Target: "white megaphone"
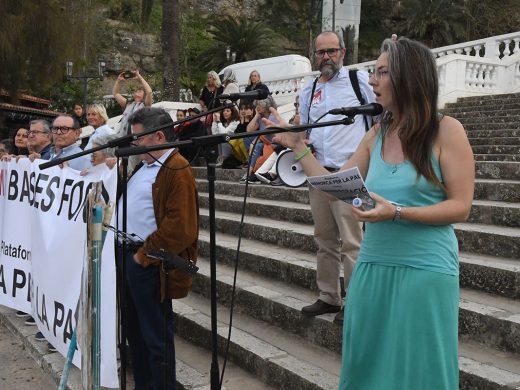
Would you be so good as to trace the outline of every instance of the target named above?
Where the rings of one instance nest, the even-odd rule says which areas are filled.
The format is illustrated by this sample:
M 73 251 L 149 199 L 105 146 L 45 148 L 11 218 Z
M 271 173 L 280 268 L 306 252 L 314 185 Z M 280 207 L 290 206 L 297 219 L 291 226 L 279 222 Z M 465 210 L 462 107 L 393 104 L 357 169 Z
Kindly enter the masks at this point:
M 276 169 L 278 176 L 287 186 L 292 187 L 299 187 L 303 185 L 307 180 L 307 176 L 304 171 L 300 163 L 294 160 L 294 153 L 291 149 L 287 149 L 279 153 L 276 164 Z

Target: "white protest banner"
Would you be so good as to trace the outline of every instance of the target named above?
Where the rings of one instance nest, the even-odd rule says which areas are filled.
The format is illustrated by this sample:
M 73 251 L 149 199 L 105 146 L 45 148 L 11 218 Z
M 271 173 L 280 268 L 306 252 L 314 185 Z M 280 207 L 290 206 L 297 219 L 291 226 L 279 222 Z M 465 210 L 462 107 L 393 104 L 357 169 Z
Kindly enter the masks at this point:
M 104 164 L 91 169 L 86 176 L 80 176 L 78 171 L 56 167 L 40 170 L 37 165 L 44 161 L 38 160 L 32 163 L 26 158 L 18 161 L 0 162 L 0 304 L 32 314 L 39 329 L 47 339 L 65 357 L 76 324 L 74 318 L 79 296 L 82 267 L 86 256 L 87 238 L 85 201 L 93 182 L 103 181 L 105 201 L 115 201 L 116 185 L 116 169 L 109 170 Z M 101 354 L 101 386 L 118 388 L 116 352 L 116 280 L 113 238 L 111 233 L 107 236 L 102 255 L 102 290 L 101 313 L 102 317 Z M 76 366 L 80 366 L 80 352 L 76 351 L 73 362 Z

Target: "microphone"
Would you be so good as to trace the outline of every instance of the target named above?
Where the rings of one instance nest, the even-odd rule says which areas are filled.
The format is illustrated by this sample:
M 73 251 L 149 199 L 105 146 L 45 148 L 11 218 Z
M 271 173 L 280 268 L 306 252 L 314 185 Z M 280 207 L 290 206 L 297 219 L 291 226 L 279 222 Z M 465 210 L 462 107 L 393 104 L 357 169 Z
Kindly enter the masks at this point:
M 383 112 L 383 108 L 380 104 L 374 103 L 369 104 L 363 105 L 355 107 L 346 107 L 333 109 L 327 112 L 329 113 L 327 114 L 338 115 L 353 116 L 358 115 L 362 115 L 375 116 L 380 114 Z
M 217 95 L 217 99 L 226 100 L 226 99 L 230 100 L 235 101 L 242 98 L 245 98 L 257 100 L 262 100 L 267 98 L 269 94 L 268 92 L 262 89 L 257 90 L 239 93 L 222 94 L 218 96 Z

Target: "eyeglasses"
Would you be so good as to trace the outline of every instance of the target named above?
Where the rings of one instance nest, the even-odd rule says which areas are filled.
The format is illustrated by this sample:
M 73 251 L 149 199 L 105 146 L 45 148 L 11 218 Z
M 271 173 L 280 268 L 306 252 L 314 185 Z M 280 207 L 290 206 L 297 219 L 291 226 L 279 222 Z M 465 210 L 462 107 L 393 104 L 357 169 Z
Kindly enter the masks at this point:
M 54 126 L 52 127 L 51 128 L 51 132 L 54 134 L 66 134 L 70 131 L 75 129 L 74 127 L 62 126 Z
M 390 73 L 386 70 L 378 70 L 380 69 L 376 70 L 372 73 L 371 72 L 370 77 L 374 77 L 377 81 L 380 81 L 388 75 Z
M 46 131 L 33 130 L 29 130 L 27 133 L 28 136 L 32 135 L 41 134 L 48 134 L 48 132 Z
M 315 56 L 319 57 L 323 57 L 326 53 L 330 58 L 338 54 L 337 53 L 342 49 L 340 48 L 330 48 L 326 49 L 323 49 L 314 51 Z

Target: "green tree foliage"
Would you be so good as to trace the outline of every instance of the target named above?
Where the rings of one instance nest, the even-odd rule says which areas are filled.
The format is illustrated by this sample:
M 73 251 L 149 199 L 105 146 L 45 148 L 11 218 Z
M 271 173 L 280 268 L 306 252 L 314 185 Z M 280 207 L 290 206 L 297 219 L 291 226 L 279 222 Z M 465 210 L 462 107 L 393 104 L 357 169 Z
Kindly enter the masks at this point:
M 83 43 L 87 37 L 90 30 L 87 28 L 85 14 L 80 14 L 78 1 L 68 0 L 1 0 L 0 5 L 0 61 L 2 68 L 0 75 L 0 86 L 7 89 L 11 92 L 11 97 L 16 99 L 19 90 L 40 91 L 63 78 L 65 71 L 65 61 L 69 58 L 74 59 L 86 54 L 86 47 Z
M 201 18 L 199 13 L 193 11 L 185 8 L 181 14 L 181 49 L 178 54 L 180 61 L 181 87 L 192 91 L 192 95 L 198 99 L 201 90 L 206 80 L 206 74 L 208 70 L 202 67 L 200 61 L 200 54 L 209 49 L 214 43 L 206 30 L 207 22 L 207 18 Z
M 270 25 L 276 26 L 276 31 L 280 35 L 290 39 L 285 39 L 283 50 L 299 54 L 310 57 L 312 53 L 312 43 L 314 38 L 321 30 L 322 0 L 299 1 L 297 0 L 266 0 L 264 4 L 259 4 L 257 12 L 260 15 L 265 15 L 265 20 L 270 22 Z
M 464 0 L 405 0 L 401 2 L 401 7 L 397 7 L 396 22 L 397 34 L 421 41 L 432 48 L 453 44 L 463 40 L 465 35 L 465 25 Z
M 226 48 L 229 47 L 232 52 L 236 53 L 236 62 L 240 62 L 273 56 L 281 53 L 280 48 L 276 46 L 274 42 L 278 35 L 262 21 L 251 21 L 243 17 L 235 18 L 229 16 L 219 18 L 212 20 L 209 31 L 213 39 L 213 45 L 203 52 L 200 58 L 200 64 L 207 70 L 214 69 L 218 70 L 225 66 L 230 64 L 230 60 L 226 58 Z
M 391 0 L 362 0 L 361 5 L 361 14 L 359 30 L 358 55 L 358 62 L 371 61 L 378 56 L 380 44 L 386 38 L 395 32 L 394 21 L 392 16 L 395 12 L 394 10 L 399 1 Z
M 492 36 L 515 32 L 520 30 L 520 4 L 518 0 L 504 0 L 500 1 L 492 0 L 466 0 L 464 13 L 465 19 L 465 41 L 474 40 Z

